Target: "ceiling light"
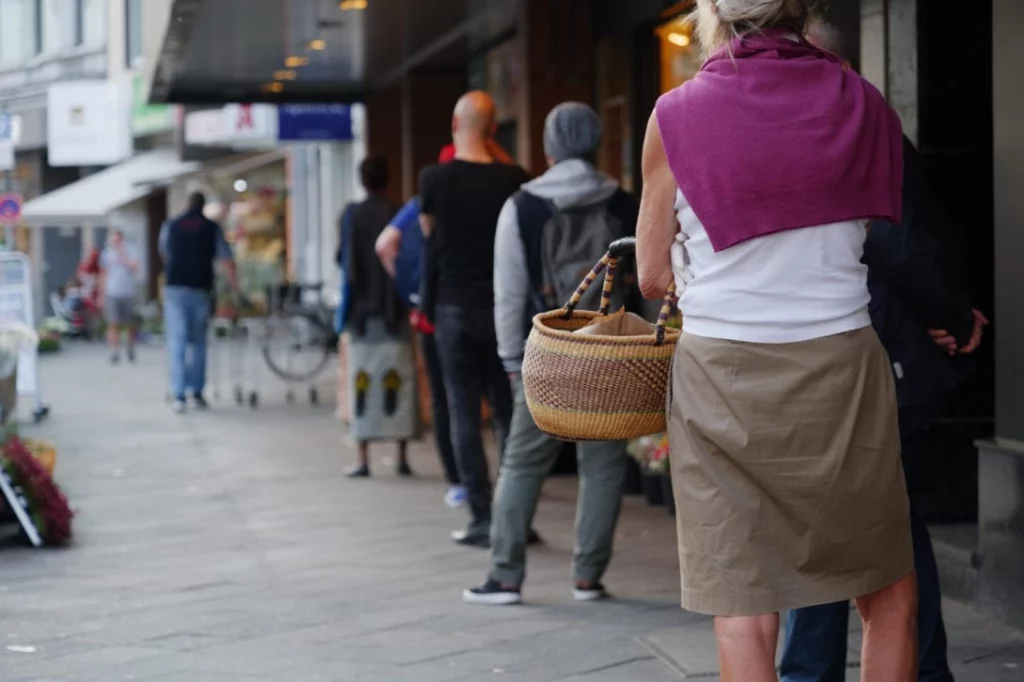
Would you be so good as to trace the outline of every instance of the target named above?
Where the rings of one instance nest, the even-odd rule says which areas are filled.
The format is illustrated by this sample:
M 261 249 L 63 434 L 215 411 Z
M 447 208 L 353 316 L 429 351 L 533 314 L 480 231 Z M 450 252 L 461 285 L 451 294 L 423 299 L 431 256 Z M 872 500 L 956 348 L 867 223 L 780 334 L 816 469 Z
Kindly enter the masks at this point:
M 288 56 L 285 61 L 285 67 L 292 69 L 305 66 L 309 64 L 309 58 L 304 56 Z
M 236 192 L 241 193 L 245 192 L 248 188 L 248 183 L 243 179 L 237 179 L 233 186 Z
M 691 45 L 691 38 L 686 34 L 678 32 L 672 32 L 667 36 L 667 40 L 674 45 L 685 48 Z
M 326 41 L 322 39 L 314 39 L 309 42 L 308 46 L 310 50 L 317 51 L 321 51 L 326 49 Z
M 339 4 L 339 8 L 341 11 L 364 10 L 368 8 L 368 0 L 340 0 Z
M 273 75 L 273 79 L 276 81 L 291 81 L 296 79 L 298 75 L 296 71 L 292 70 L 278 70 Z
M 265 83 L 262 88 L 264 92 L 271 93 L 279 93 L 283 92 L 284 88 L 283 83 L 279 82 Z

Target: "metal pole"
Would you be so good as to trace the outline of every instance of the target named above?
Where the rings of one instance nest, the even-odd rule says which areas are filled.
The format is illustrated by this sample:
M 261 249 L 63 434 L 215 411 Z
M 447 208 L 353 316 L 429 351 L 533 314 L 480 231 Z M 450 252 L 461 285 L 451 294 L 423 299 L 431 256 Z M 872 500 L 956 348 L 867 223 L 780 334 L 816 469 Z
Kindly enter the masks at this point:
M 8 133 L 12 146 L 12 155 L 15 153 L 13 149 L 14 142 L 13 135 L 13 122 L 9 117 L 9 108 L 5 103 L 0 109 L 0 116 L 8 119 Z M 14 251 L 14 225 L 7 225 L 5 228 L 5 235 L 4 248 L 9 251 Z M 14 177 L 14 167 L 4 171 L 4 192 L 8 193 L 13 191 Z M 14 166 L 17 165 L 15 160 Z

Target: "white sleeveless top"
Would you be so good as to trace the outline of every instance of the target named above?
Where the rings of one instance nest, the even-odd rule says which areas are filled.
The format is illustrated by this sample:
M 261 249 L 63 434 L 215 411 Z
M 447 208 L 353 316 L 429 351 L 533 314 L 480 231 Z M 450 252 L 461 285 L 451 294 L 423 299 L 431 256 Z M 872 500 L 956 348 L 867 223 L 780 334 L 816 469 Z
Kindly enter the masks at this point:
M 862 220 L 785 231 L 745 241 L 716 253 L 700 221 L 682 194 L 678 191 L 676 207 L 680 230 L 670 252 L 685 333 L 705 337 L 756 343 L 789 343 L 809 340 L 864 328 L 871 324 L 868 308 L 867 267 L 861 263 L 868 221 Z

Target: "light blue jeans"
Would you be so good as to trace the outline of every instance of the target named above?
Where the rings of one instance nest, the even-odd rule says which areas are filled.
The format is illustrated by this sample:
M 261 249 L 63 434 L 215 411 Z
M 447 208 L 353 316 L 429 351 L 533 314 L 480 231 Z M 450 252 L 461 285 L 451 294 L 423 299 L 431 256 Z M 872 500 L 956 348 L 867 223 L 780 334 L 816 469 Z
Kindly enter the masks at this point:
M 164 288 L 164 322 L 170 363 L 170 379 L 174 399 L 184 399 L 187 395 L 201 396 L 205 386 L 207 333 L 211 309 L 211 294 L 205 290 L 174 286 Z

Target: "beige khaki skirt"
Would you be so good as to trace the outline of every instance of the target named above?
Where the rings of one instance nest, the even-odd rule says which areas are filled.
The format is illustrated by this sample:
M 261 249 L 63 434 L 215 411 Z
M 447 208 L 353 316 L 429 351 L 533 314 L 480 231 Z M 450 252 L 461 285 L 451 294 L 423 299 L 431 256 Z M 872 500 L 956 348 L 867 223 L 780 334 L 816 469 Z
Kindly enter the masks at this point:
M 825 338 L 790 344 L 745 343 L 682 335 L 675 355 L 668 416 L 673 485 L 676 497 L 683 608 L 710 615 L 756 615 L 845 600 L 870 594 L 899 580 L 913 570 L 908 500 L 901 463 L 895 391 L 887 356 L 871 327 Z

